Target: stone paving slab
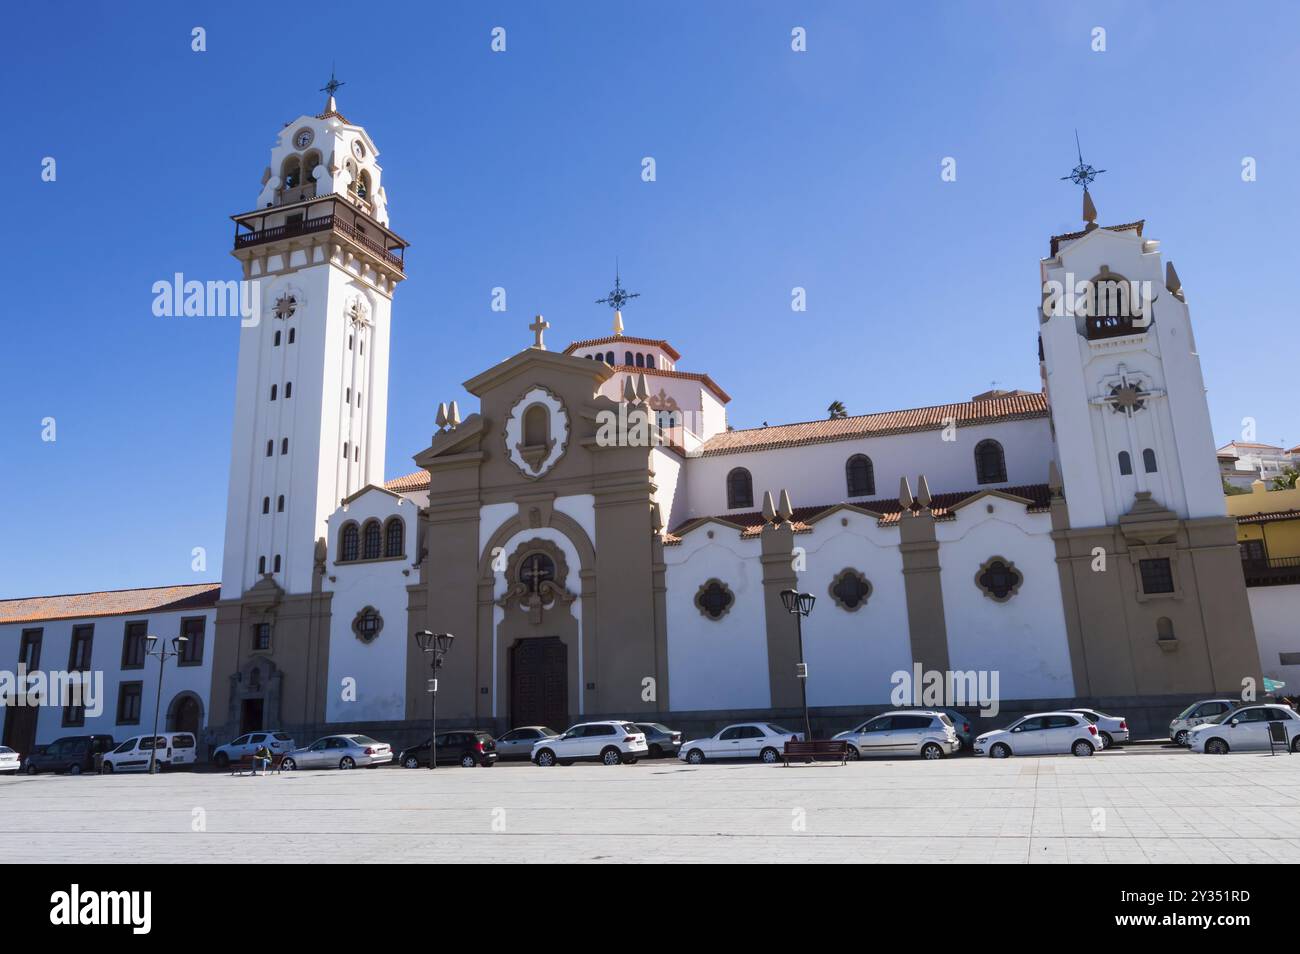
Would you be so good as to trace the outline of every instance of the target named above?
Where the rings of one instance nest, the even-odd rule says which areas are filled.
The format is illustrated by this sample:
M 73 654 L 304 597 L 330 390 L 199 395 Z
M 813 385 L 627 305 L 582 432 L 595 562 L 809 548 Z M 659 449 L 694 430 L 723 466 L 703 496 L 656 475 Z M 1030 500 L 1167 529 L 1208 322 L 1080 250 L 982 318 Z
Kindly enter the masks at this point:
M 874 761 L 840 765 L 709 764 L 692 768 L 674 760 L 620 766 L 580 765 L 544 769 L 522 763 L 477 769 L 323 771 L 254 777 L 212 773 L 145 775 L 0 777 L 0 832 L 22 844 L 24 860 L 54 862 L 488 862 L 752 862 L 1266 863 L 1300 858 L 1300 757 L 1240 754 L 1218 757 L 1150 749 L 1107 752 L 1092 758 L 1054 757 L 992 761 L 967 757 L 934 762 Z

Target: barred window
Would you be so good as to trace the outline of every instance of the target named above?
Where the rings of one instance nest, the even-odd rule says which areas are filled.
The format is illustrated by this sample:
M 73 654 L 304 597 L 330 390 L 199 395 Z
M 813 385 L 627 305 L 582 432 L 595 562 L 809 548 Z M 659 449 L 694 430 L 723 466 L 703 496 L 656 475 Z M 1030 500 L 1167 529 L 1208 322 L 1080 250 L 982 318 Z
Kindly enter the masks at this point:
M 1000 443 L 995 440 L 988 439 L 978 442 L 974 452 L 978 483 L 982 484 L 1003 482 L 1007 481 L 1007 476 L 1004 451 Z
M 1139 560 L 1139 569 L 1144 594 L 1174 593 L 1175 589 L 1173 578 L 1171 561 L 1167 558 L 1156 558 Z
M 348 562 L 357 560 L 359 556 L 359 542 L 360 538 L 358 526 L 354 523 L 347 523 L 341 533 L 339 562 Z
M 874 471 L 871 459 L 865 455 L 858 454 L 850 457 L 846 464 L 846 473 L 847 495 L 851 497 L 858 497 L 875 495 Z
M 378 559 L 382 554 L 382 532 L 378 520 L 369 520 L 365 525 L 363 531 L 363 559 Z
M 401 557 L 404 552 L 404 524 L 400 518 L 394 517 L 388 520 L 385 529 L 385 557 Z
M 726 479 L 727 499 L 728 509 L 753 507 L 752 477 L 746 468 L 736 468 L 729 472 Z

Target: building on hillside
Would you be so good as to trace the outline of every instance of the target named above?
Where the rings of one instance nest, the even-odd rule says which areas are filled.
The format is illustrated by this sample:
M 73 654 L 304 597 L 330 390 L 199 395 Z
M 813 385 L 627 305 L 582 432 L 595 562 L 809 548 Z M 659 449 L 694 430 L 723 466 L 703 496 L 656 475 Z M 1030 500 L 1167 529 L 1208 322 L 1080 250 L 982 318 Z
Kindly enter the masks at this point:
M 1225 499 L 1228 512 L 1237 521 L 1237 535 L 1252 618 L 1256 631 L 1264 677 L 1286 683 L 1286 694 L 1291 695 L 1300 690 L 1300 489 L 1270 490 L 1264 481 L 1256 479 L 1249 494 L 1229 495 Z
M 1229 485 L 1248 490 L 1252 482 L 1259 478 L 1269 483 L 1287 471 L 1300 468 L 1300 446 L 1289 448 L 1257 442 L 1232 441 L 1217 449 L 1217 456 L 1224 479 Z

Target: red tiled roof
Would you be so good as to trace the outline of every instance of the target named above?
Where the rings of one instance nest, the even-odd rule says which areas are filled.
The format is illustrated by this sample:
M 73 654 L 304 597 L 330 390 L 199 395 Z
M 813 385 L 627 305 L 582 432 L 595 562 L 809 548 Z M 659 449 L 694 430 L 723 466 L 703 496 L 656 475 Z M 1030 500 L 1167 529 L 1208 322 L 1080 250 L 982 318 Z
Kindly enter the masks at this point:
M 868 437 L 877 437 L 908 432 L 941 429 L 950 418 L 958 427 L 998 422 L 1047 417 L 1049 412 L 1045 394 L 1037 392 L 1019 392 L 985 401 L 975 401 L 833 419 L 723 432 L 709 439 L 701 448 L 701 456 L 790 447 Z
M 430 484 L 430 476 L 428 471 L 420 470 L 385 482 L 384 488 L 395 493 L 403 493 L 427 489 Z
M 1291 509 L 1284 511 L 1279 511 L 1242 515 L 1235 518 L 1239 524 L 1258 524 L 1292 520 L 1300 520 L 1300 510 Z
M 652 339 L 623 335 L 613 335 L 605 337 L 581 340 L 572 343 L 564 350 L 563 354 L 571 354 L 576 350 L 580 348 L 618 342 L 625 342 L 661 348 L 674 361 L 679 360 L 681 356 L 667 341 L 660 339 Z
M 140 614 L 148 612 L 180 611 L 214 606 L 220 596 L 220 583 L 203 583 L 158 587 L 0 600 L 0 624 L 76 618 Z
M 640 367 L 622 364 L 613 366 L 614 371 L 643 372 L 647 375 L 647 380 L 656 376 L 693 380 L 702 384 L 710 390 L 724 403 L 728 403 L 731 399 L 730 395 L 713 381 L 709 375 L 702 373 Z
M 1051 255 L 1055 256 L 1058 252 L 1061 243 L 1080 238 L 1088 234 L 1093 229 L 1086 229 L 1075 232 L 1052 236 L 1050 241 Z M 1099 228 L 1110 231 L 1136 230 L 1140 238 L 1144 227 L 1144 219 L 1133 222 L 1112 226 L 1099 226 Z
M 965 500 L 988 491 L 1024 498 L 1032 502 L 1026 508 L 1030 513 L 1046 510 L 1050 503 L 1050 488 L 1046 483 L 1008 487 L 985 488 L 969 491 L 932 495 L 931 510 L 937 519 L 952 518 L 952 509 Z M 677 543 L 688 529 L 702 521 L 712 519 L 737 525 L 741 530 L 741 537 L 752 537 L 759 534 L 765 521 L 760 510 L 738 514 L 725 514 L 714 517 L 692 518 L 664 537 L 666 544 Z M 897 524 L 903 507 L 897 498 L 865 501 L 853 501 L 852 505 L 881 515 L 881 525 Z M 795 532 L 809 531 L 818 516 L 842 504 L 838 503 L 815 506 L 794 508 L 791 522 Z

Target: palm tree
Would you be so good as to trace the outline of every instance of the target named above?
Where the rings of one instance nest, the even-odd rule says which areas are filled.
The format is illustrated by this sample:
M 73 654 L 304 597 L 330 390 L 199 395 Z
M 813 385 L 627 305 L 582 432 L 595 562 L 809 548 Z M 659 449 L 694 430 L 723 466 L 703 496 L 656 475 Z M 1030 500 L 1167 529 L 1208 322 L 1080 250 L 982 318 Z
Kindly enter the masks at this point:
M 838 419 L 843 419 L 848 416 L 844 404 L 838 400 L 834 400 L 828 407 L 829 419 L 833 420 Z

